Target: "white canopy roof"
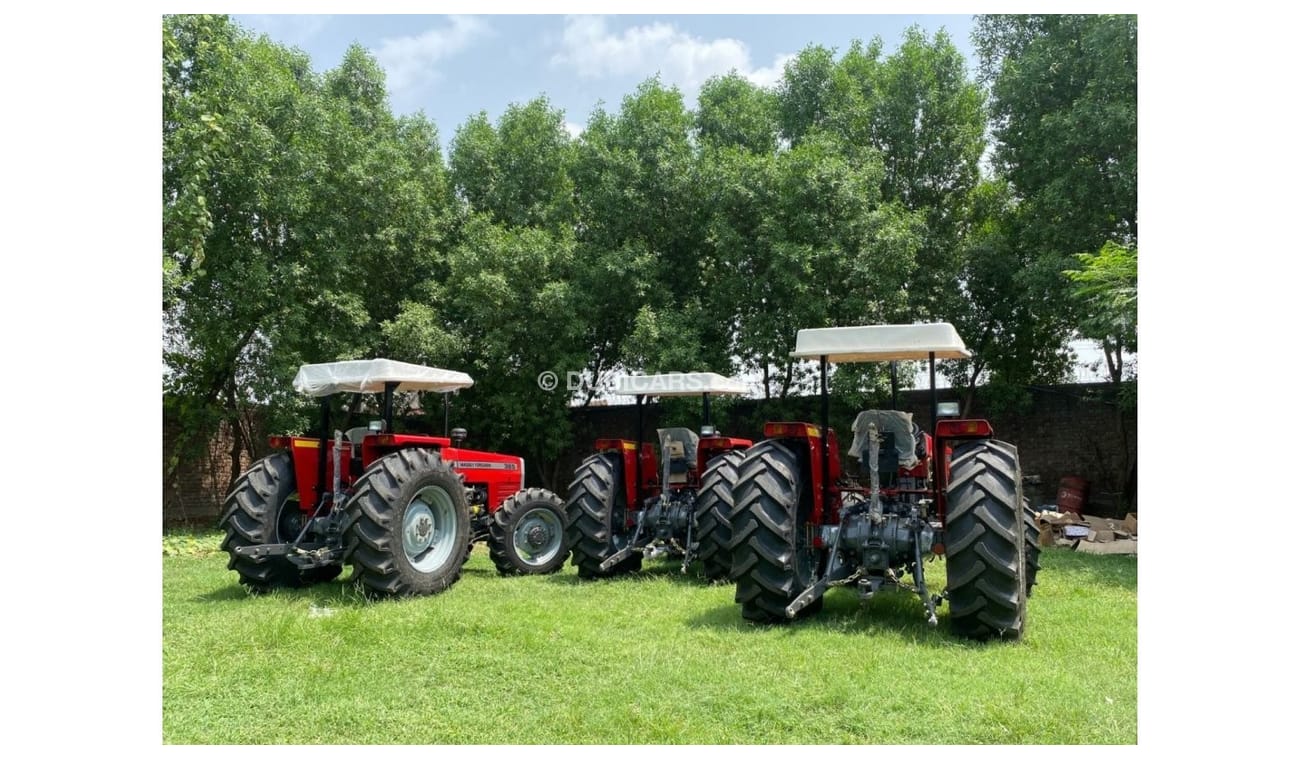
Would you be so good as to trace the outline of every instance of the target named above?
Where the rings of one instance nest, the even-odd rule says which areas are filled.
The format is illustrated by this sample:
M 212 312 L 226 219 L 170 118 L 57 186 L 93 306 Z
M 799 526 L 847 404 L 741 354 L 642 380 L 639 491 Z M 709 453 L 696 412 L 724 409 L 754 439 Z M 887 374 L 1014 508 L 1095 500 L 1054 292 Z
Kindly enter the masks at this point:
M 705 394 L 746 395 L 750 390 L 740 381 L 709 372 L 673 373 L 649 375 L 627 375 L 618 377 L 615 381 L 615 392 L 624 395 L 679 396 L 696 396 Z
M 447 392 L 472 386 L 474 380 L 465 373 L 384 359 L 372 359 L 302 365 L 293 381 L 294 389 L 309 396 L 320 397 L 342 392 L 366 393 L 383 392 L 385 384 L 389 382 L 399 383 L 395 391 L 428 391 Z
M 798 331 L 795 351 L 791 353 L 791 357 L 812 359 L 824 356 L 831 362 L 883 361 L 927 359 L 932 351 L 937 359 L 963 359 L 971 356 L 954 327 L 948 323 L 905 325 L 881 325 L 807 329 Z

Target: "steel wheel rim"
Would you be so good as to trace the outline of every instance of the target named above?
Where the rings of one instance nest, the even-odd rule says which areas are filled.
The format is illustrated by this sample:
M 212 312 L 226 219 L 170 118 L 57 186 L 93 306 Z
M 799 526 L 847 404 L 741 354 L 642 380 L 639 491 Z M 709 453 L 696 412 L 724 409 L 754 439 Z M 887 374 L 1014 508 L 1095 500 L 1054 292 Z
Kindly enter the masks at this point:
M 418 492 L 407 507 L 403 520 L 402 537 L 403 550 L 407 560 L 416 571 L 426 573 L 436 570 L 448 561 L 456 547 L 457 519 L 456 511 L 450 495 L 442 488 L 429 485 Z
M 532 566 L 542 565 L 552 560 L 561 550 L 563 534 L 563 526 L 556 514 L 547 508 L 537 507 L 526 512 L 521 516 L 513 533 L 513 543 L 517 554 L 522 561 Z
M 288 543 L 296 540 L 302 528 L 306 516 L 302 514 L 296 495 L 291 495 L 281 503 L 277 512 L 274 529 L 276 534 L 269 543 Z

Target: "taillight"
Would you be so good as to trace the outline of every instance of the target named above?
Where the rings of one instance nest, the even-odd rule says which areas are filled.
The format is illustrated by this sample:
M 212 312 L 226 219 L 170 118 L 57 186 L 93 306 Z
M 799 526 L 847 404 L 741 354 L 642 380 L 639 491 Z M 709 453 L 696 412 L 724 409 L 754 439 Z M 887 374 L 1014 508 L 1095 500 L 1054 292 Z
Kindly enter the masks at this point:
M 991 437 L 993 433 L 990 423 L 986 420 L 941 420 L 936 427 L 936 435 L 941 438 L 980 437 Z
M 764 427 L 764 436 L 768 438 L 793 437 L 820 437 L 821 432 L 819 426 L 803 423 L 766 423 Z

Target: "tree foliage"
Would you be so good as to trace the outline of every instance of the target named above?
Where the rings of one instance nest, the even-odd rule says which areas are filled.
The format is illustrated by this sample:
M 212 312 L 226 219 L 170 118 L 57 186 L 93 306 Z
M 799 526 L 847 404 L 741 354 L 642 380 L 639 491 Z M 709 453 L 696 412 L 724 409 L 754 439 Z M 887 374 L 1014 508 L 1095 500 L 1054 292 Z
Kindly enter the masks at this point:
M 1125 352 L 1137 353 L 1137 249 L 1107 241 L 1098 252 L 1077 254 L 1083 269 L 1065 271 L 1075 285 L 1073 295 L 1082 305 L 1083 316 L 1078 325 L 1080 334 L 1103 344 L 1111 380 L 1117 382 L 1127 379 L 1123 364 Z
M 984 90 L 946 33 L 909 29 L 891 52 L 879 38 L 838 51 L 813 44 L 796 54 L 774 87 L 762 87 L 734 72 L 705 81 L 693 110 L 676 88 L 648 78 L 613 108 L 597 107 L 576 139 L 565 128 L 565 115 L 543 96 L 507 108 L 494 122 L 482 111 L 458 127 L 444 160 L 435 127 L 421 114 L 393 115 L 382 70 L 370 53 L 354 45 L 335 69 L 317 74 L 303 54 L 246 32 L 222 16 L 171 16 L 163 20 L 163 242 L 164 390 L 195 429 L 237 419 L 253 403 L 269 406 L 276 429 L 304 429 L 310 422 L 288 382 L 300 363 L 380 356 L 465 369 L 477 382 L 452 402 L 475 445 L 516 451 L 547 467 L 573 445 L 566 406 L 592 400 L 592 393 L 542 392 L 535 381 L 543 370 L 598 379 L 626 370 L 711 370 L 760 376 L 772 397 L 811 390 L 812 369 L 788 358 L 800 327 L 940 320 L 955 322 L 975 356 L 952 369 L 952 381 L 971 389 L 990 382 L 1004 387 L 1060 379 L 1069 363 L 1064 343 L 1076 331 L 1133 351 L 1137 341 L 1117 282 L 1136 288 L 1122 257 L 1136 255 L 1135 24 L 1125 17 L 985 17 L 976 25 Z M 855 367 L 835 372 L 835 389 L 854 399 L 881 398 L 888 368 Z M 990 123 L 995 137 L 995 176 L 980 175 Z
M 1108 239 L 1130 244 L 1137 237 L 1137 21 L 1135 16 L 1065 15 L 980 17 L 973 37 L 982 60 L 981 74 L 991 85 L 991 113 L 997 145 L 994 161 L 1000 173 L 1011 183 L 1037 222 L 1030 231 L 1032 242 L 1063 255 L 1098 250 Z
M 438 246 L 446 233 L 448 191 L 434 128 L 420 116 L 394 119 L 387 107 L 382 71 L 368 54 L 354 46 L 336 71 L 315 75 L 304 55 L 246 33 L 223 16 L 170 16 L 163 22 L 163 249 L 164 385 L 186 430 L 205 431 L 222 420 L 237 424 L 249 403 L 262 403 L 274 412 L 272 425 L 300 429 L 307 424 L 301 399 L 292 395 L 289 382 L 300 363 L 354 357 L 385 351 L 383 324 L 414 294 L 406 289 L 445 268 Z M 253 446 L 236 436 L 236 448 Z
M 1135 499 L 1136 461 L 1130 461 L 1124 416 L 1135 394 L 1125 368 L 1127 352 L 1136 351 L 1137 153 L 1137 21 L 1135 16 L 1066 15 L 980 17 L 973 36 L 981 57 L 981 77 L 991 85 L 990 109 L 996 142 L 993 165 L 1008 182 L 1018 200 L 1017 245 L 1038 253 L 1045 284 L 1070 308 L 1063 328 L 1075 336 L 1096 340 L 1101 344 L 1111 381 L 1121 388 L 1121 403 L 1116 405 L 1116 429 L 1124 451 L 1122 467 L 1113 480 L 1123 486 L 1125 502 Z

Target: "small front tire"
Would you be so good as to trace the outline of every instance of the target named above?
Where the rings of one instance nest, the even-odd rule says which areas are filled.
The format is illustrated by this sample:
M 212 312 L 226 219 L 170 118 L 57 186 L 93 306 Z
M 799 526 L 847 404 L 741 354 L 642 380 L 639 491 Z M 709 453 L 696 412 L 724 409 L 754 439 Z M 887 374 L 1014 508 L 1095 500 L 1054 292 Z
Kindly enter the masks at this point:
M 490 557 L 502 576 L 550 574 L 560 570 L 568 556 L 565 533 L 566 518 L 563 501 L 555 494 L 544 489 L 530 488 L 516 493 L 504 501 L 491 517 L 488 543 Z

